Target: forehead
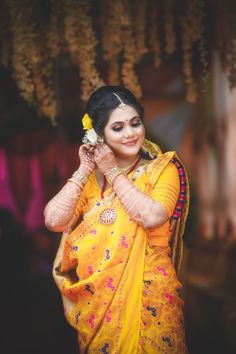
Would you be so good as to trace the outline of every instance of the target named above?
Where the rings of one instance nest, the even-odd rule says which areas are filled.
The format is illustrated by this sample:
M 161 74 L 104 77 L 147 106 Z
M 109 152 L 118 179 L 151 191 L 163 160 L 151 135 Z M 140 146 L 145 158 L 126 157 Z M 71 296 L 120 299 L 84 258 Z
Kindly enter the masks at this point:
M 108 123 L 108 124 L 112 124 L 115 122 L 124 122 L 138 115 L 136 109 L 131 106 L 125 105 L 127 106 L 123 109 L 118 107 L 113 111 L 112 112 L 109 118 Z

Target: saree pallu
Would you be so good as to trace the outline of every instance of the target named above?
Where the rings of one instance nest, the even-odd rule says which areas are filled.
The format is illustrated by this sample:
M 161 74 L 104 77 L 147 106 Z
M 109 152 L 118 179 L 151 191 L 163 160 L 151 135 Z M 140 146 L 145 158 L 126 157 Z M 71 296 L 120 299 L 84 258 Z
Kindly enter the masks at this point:
M 64 233 L 54 265 L 54 278 L 61 292 L 64 305 L 65 315 L 69 323 L 77 330 L 80 353 L 134 354 L 149 353 L 172 353 L 181 354 L 186 353 L 182 311 L 182 301 L 178 296 L 178 289 L 181 287 L 170 259 L 170 247 L 166 246 L 151 246 L 148 241 L 147 231 L 131 219 L 116 197 L 111 205 L 116 211 L 117 217 L 115 223 L 108 225 L 99 224 L 99 214 L 106 208 L 105 204 L 93 208 L 76 229 L 68 234 Z M 152 162 L 149 169 L 138 175 L 136 179 L 132 178 L 134 185 L 146 194 L 150 192 L 162 171 L 173 155 L 173 153 L 165 156 L 157 162 Z

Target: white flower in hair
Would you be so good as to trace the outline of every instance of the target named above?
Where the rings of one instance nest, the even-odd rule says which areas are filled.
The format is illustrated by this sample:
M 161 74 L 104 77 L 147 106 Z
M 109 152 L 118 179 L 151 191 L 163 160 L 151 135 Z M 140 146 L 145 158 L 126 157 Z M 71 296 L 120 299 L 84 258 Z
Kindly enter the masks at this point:
M 88 130 L 87 130 L 83 139 L 84 140 L 82 140 L 84 144 L 96 144 L 103 141 L 98 135 L 93 128 Z

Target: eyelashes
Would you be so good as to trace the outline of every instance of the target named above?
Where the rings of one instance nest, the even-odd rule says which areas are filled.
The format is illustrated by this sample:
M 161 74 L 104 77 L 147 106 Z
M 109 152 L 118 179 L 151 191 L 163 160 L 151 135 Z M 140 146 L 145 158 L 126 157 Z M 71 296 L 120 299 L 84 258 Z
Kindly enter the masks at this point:
M 139 120 L 134 122 L 130 125 L 135 128 L 135 127 L 139 127 L 142 123 L 142 122 L 143 121 Z M 112 130 L 116 132 L 120 132 L 123 128 L 123 126 L 116 126 L 118 127 L 113 127 Z
M 118 132 L 122 130 L 122 127 L 118 127 L 116 128 L 112 128 L 113 131 Z
M 132 123 L 132 126 L 135 127 L 140 126 L 142 123 L 140 119 L 139 121 Z

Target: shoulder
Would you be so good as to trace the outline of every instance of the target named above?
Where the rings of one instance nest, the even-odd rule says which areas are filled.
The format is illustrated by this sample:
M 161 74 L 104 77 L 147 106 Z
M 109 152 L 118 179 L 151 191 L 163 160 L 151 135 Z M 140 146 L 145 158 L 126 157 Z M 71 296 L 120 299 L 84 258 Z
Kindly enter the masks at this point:
M 147 173 L 149 174 L 156 173 L 160 174 L 164 169 L 169 168 L 175 168 L 175 166 L 172 160 L 175 155 L 175 151 L 170 151 L 163 154 L 161 154 L 155 159 L 150 161 L 147 165 Z
M 165 153 L 158 156 L 157 159 L 150 161 L 147 165 L 147 167 L 146 171 L 150 184 L 153 185 L 156 183 L 159 178 L 159 177 L 165 175 L 167 179 L 168 178 L 178 178 L 178 171 L 175 165 L 172 161 L 172 160 L 175 155 L 175 151 L 170 151 Z
M 177 175 L 178 177 L 178 170 L 175 164 L 171 161 L 169 161 L 165 166 L 161 174 L 171 175 L 174 176 L 172 175 Z
M 158 177 L 158 182 L 164 183 L 168 183 L 176 185 L 179 185 L 179 180 L 180 182 L 178 170 L 175 164 L 171 161 L 167 163 L 167 164 L 160 174 L 159 179 Z

